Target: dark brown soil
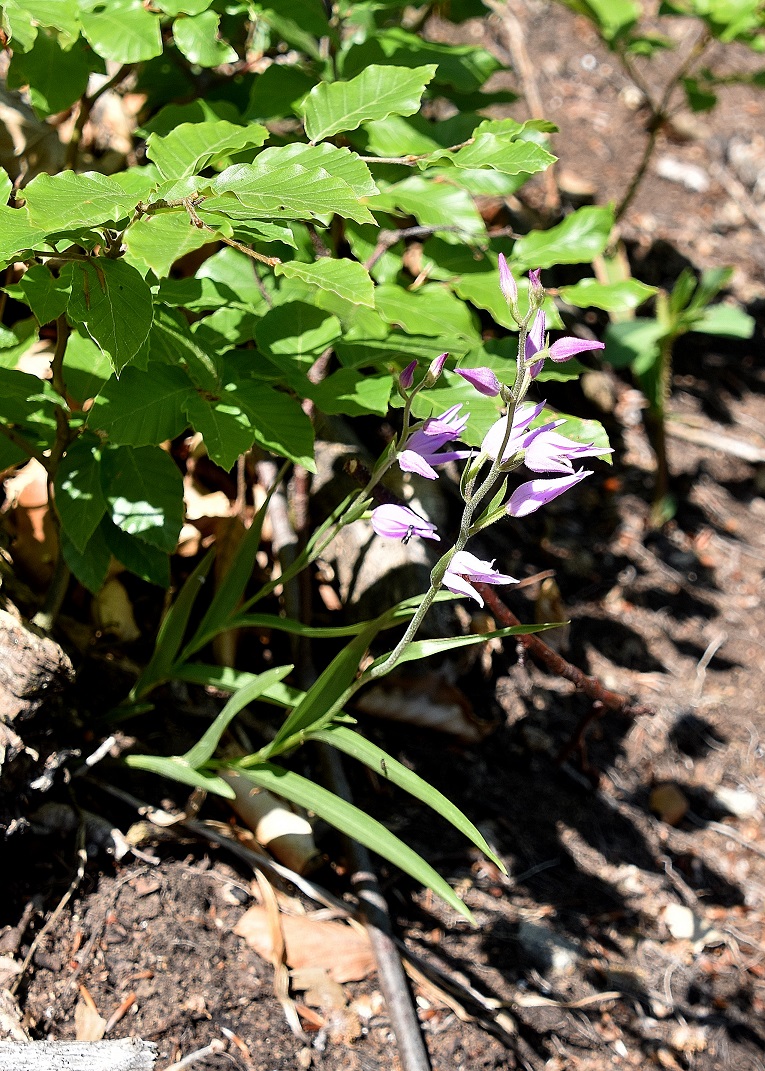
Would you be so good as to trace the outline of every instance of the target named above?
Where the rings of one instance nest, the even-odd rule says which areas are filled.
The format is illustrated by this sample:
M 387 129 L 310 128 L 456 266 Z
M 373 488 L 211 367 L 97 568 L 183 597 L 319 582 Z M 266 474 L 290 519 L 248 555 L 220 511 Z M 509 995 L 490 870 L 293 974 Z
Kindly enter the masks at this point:
M 763 835 L 765 728 L 765 610 L 762 599 L 765 558 L 764 469 L 731 454 L 730 440 L 765 449 L 765 367 L 761 325 L 750 344 L 692 337 L 677 352 L 672 411 L 696 422 L 707 438 L 701 446 L 670 436 L 670 463 L 679 505 L 676 519 L 659 534 L 648 529 L 652 456 L 636 417 L 637 395 L 624 383 L 611 380 L 617 402 L 606 418 L 616 451 L 616 465 L 549 509 L 541 521 L 508 529 L 486 549 L 517 577 L 554 568 L 571 625 L 567 658 L 655 712 L 635 719 L 595 710 L 571 685 L 518 658 L 513 645 L 494 653 L 490 676 L 476 665 L 464 687 L 482 719 L 499 712 L 500 727 L 484 743 L 468 749 L 422 729 L 369 727 L 369 733 L 453 799 L 478 823 L 507 865 L 506 879 L 432 814 L 353 771 L 356 798 L 428 858 L 463 896 L 479 924 L 473 930 L 432 897 L 381 865 L 380 871 L 399 931 L 410 949 L 508 1010 L 515 1033 L 503 1035 L 466 997 L 467 1022 L 429 990 L 416 989 L 433 1068 L 605 1071 L 612 1068 L 765 1069 L 765 839 Z M 232 932 L 256 892 L 251 873 L 219 849 L 171 834 L 142 846 L 160 862 L 92 860 L 79 890 L 36 951 L 19 997 L 32 1036 L 65 1039 L 75 1036 L 74 1010 L 85 992 L 106 1020 L 134 993 L 134 1001 L 106 1036 L 137 1035 L 160 1045 L 159 1069 L 219 1038 L 227 1050 L 198 1059 L 194 1067 L 264 1071 L 316 1067 L 365 1071 L 399 1067 L 387 1017 L 377 1001 L 375 977 L 345 986 L 349 1006 L 341 1013 L 317 1012 L 306 1043 L 293 1036 L 273 990 L 273 969 Z M 765 119 L 765 97 L 737 89 L 724 94 L 719 109 L 701 120 L 703 132 L 680 144 L 661 143 L 659 152 L 708 169 L 712 182 L 702 194 L 649 174 L 622 227 L 646 267 L 662 276 L 684 258 L 698 267 L 736 264 L 735 292 L 748 303 L 765 294 L 763 235 L 741 206 L 741 176 L 731 185 L 730 139 L 756 141 Z M 596 185 L 598 201 L 621 196 L 645 139 L 641 112 L 625 104 L 626 80 L 583 21 L 552 4 L 517 5 L 546 114 L 563 129 L 556 146 L 564 170 Z M 26 837 L 9 849 L 1 925 L 16 926 L 31 889 L 38 912 L 21 936 L 21 955 L 70 882 L 76 864 L 74 839 Z M 680 788 L 690 808 L 675 827 L 651 812 L 651 791 L 663 782 Z M 125 830 L 136 817 L 94 789 L 83 802 Z M 338 864 L 318 877 L 343 894 L 342 844 L 325 828 L 320 845 Z M 534 587 L 507 598 L 519 618 L 532 620 Z M 689 939 L 676 927 L 691 918 L 697 932 Z M 136 795 L 158 789 L 125 780 Z

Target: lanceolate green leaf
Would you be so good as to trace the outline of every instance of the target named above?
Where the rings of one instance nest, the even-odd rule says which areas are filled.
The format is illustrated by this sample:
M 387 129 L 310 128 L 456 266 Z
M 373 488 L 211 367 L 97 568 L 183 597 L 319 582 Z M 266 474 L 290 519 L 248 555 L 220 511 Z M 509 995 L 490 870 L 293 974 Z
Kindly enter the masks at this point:
M 480 634 L 414 641 L 407 647 L 398 661 L 397 665 L 410 661 L 418 661 L 432 655 L 462 647 L 472 645 L 495 638 L 502 638 L 509 636 L 531 634 L 559 626 L 555 623 L 536 624 L 512 626 Z M 388 654 L 378 656 L 371 668 L 381 664 L 387 659 Z
M 330 721 L 333 715 L 341 709 L 348 694 L 348 688 L 357 673 L 360 661 L 369 644 L 380 628 L 380 621 L 374 620 L 346 646 L 330 663 L 292 711 L 280 728 L 275 738 L 262 752 L 265 757 L 279 754 L 287 742 L 296 736 L 312 729 L 322 727 Z
M 188 627 L 189 619 L 198 595 L 205 581 L 214 560 L 214 550 L 211 548 L 198 564 L 184 583 L 177 597 L 163 619 L 158 632 L 153 655 L 148 664 L 130 692 L 130 699 L 135 700 L 146 695 L 151 688 L 170 677 L 175 660 Z
M 356 807 L 318 785 L 295 773 L 269 763 L 264 763 L 254 767 L 239 770 L 240 776 L 254 784 L 267 789 L 309 810 L 392 863 L 435 892 L 464 917 L 472 919 L 469 911 L 451 888 L 428 863 L 381 824 Z
M 418 111 L 423 92 L 437 71 L 435 63 L 414 68 L 374 65 L 367 67 L 361 74 L 347 82 L 320 83 L 311 90 L 303 105 L 303 112 L 307 136 L 314 143 L 339 132 L 355 130 L 362 122 L 385 118 L 391 114 L 410 115 Z
M 71 267 L 72 292 L 68 307 L 69 318 L 75 323 L 83 324 L 89 335 L 108 358 L 117 375 L 134 358 L 147 338 L 153 319 L 153 303 L 150 289 L 137 270 L 123 261 L 100 257 L 92 260 L 74 262 Z
M 365 764 L 380 777 L 387 779 L 432 808 L 438 814 L 453 825 L 504 871 L 504 865 L 494 853 L 481 833 L 465 815 L 441 793 L 408 768 L 359 733 L 341 725 L 333 725 L 310 734 L 310 738 L 322 741 Z
M 197 770 L 189 766 L 180 757 L 167 757 L 147 755 L 128 755 L 124 761 L 129 767 L 148 771 L 178 782 L 230 799 L 236 798 L 233 790 L 224 780 L 215 774 L 202 770 Z
M 226 729 L 235 716 L 251 702 L 257 699 L 271 686 L 282 681 L 292 670 L 294 666 L 286 665 L 273 668 L 256 676 L 234 694 L 200 740 L 181 759 L 189 766 L 195 768 L 202 766 L 211 759 Z

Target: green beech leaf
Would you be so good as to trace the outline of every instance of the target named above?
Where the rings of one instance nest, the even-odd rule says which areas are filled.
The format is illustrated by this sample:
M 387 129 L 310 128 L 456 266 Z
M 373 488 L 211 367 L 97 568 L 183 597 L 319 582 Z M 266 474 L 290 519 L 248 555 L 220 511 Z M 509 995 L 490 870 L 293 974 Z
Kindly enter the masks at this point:
M 448 821 L 483 852 L 490 859 L 504 871 L 504 865 L 494 853 L 482 834 L 462 812 L 442 794 L 413 771 L 395 759 L 359 733 L 341 725 L 332 725 L 311 734 L 311 738 L 322 741 L 363 763 L 380 777 L 390 781 L 433 809 L 438 815 Z
M 609 441 L 607 433 L 602 424 L 597 420 L 581 418 L 557 411 L 547 406 L 531 426 L 537 427 L 549 422 L 559 420 L 565 421 L 555 431 L 579 443 L 586 444 L 592 444 L 605 450 L 600 458 L 610 464 L 612 463 L 612 454 L 604 452 L 609 449 Z
M 2 399 L 2 422 L 15 425 L 26 434 L 29 430 L 35 437 L 39 436 L 47 447 L 54 434 L 56 415 L 57 396 L 48 382 L 41 380 L 36 376 L 0 365 L 0 399 Z
M 235 391 L 235 400 L 250 418 L 253 438 L 265 448 L 302 465 L 312 472 L 316 471 L 313 453 L 314 436 L 312 423 L 295 399 L 262 383 L 239 381 Z
M 106 541 L 105 534 L 106 519 L 104 517 L 81 551 L 73 542 L 66 525 L 62 525 L 61 534 L 61 548 L 64 559 L 70 570 L 87 590 L 94 594 L 100 590 L 106 579 L 112 560 L 112 551 Z
M 125 234 L 125 242 L 130 260 L 152 269 L 159 278 L 167 276 L 173 264 L 183 256 L 192 251 L 217 240 L 215 233 L 193 225 L 185 209 L 163 211 L 142 216 L 128 228 Z
M 80 29 L 78 7 L 78 0 L 11 0 L 7 1 L 3 5 L 6 17 L 10 17 L 13 34 L 17 32 L 16 27 L 17 17 L 20 13 L 26 23 L 24 38 L 35 26 L 60 30 L 62 43 L 66 45 L 73 43 L 79 35 Z M 26 51 L 30 47 L 19 38 L 14 44 L 14 48 L 21 47 Z M 34 32 L 30 40 L 35 41 Z
M 45 234 L 66 230 L 83 229 L 121 220 L 134 210 L 140 199 L 140 195 L 125 190 L 115 178 L 91 172 L 77 174 L 72 171 L 64 171 L 53 176 L 41 174 L 35 177 L 23 191 L 30 223 L 35 226 L 45 228 Z
M 67 307 L 71 290 L 71 283 L 63 279 L 54 277 L 48 268 L 42 265 L 32 264 L 21 278 L 18 285 L 22 295 L 21 299 L 27 303 L 41 326 L 49 323 L 63 314 Z
M 461 149 L 451 156 L 452 163 L 459 168 L 491 168 L 508 175 L 533 174 L 544 170 L 558 159 L 541 146 L 532 141 L 516 140 L 489 133 L 482 133 L 477 135 L 472 143 Z
M 210 458 L 225 470 L 232 468 L 238 458 L 251 447 L 256 437 L 250 413 L 238 402 L 235 388 L 231 387 L 230 398 L 224 394 L 221 398 L 210 400 L 197 393 L 189 394 L 184 401 L 184 411 L 192 427 L 201 434 Z
M 145 770 L 184 784 L 230 799 L 235 799 L 235 792 L 223 779 L 216 775 L 205 771 L 194 769 L 186 764 L 182 758 L 145 755 L 127 755 L 125 761 L 130 768 Z
M 559 293 L 563 301 L 580 308 L 594 307 L 609 312 L 619 312 L 635 309 L 657 292 L 657 288 L 633 279 L 623 280 L 604 284 L 593 278 L 586 278 L 571 286 L 561 287 Z
M 369 199 L 370 208 L 414 216 L 419 224 L 444 228 L 440 235 L 444 242 L 461 245 L 467 240 L 484 240 L 486 236 L 485 226 L 472 198 L 466 191 L 444 184 L 436 184 L 422 176 L 414 175 L 389 187 L 378 195 Z
M 200 14 L 208 9 L 214 0 L 158 0 L 157 5 L 163 12 L 170 16 L 177 16 L 182 14 L 194 16 Z
M 107 358 L 96 344 L 84 333 L 74 330 L 68 338 L 64 357 L 65 376 L 67 393 L 82 406 L 88 399 L 94 398 L 113 374 L 112 367 Z
M 74 441 L 69 447 L 57 470 L 54 483 L 56 509 L 67 535 L 79 553 L 83 554 L 106 512 L 107 506 L 101 483 L 100 452 L 100 442 L 94 435 L 85 435 Z
M 431 336 L 435 339 L 443 337 L 445 333 L 462 337 L 477 346 L 480 342 L 480 336 L 472 314 L 464 302 L 457 299 L 445 286 L 438 284 L 427 284 L 415 291 L 409 291 L 400 286 L 388 284 L 377 287 L 375 291 L 375 306 L 384 320 L 391 324 L 396 324 L 409 334 Z
M 250 703 L 258 698 L 273 685 L 282 681 L 294 669 L 293 664 L 273 668 L 256 676 L 234 694 L 200 740 L 180 759 L 193 769 L 202 766 L 211 759 L 225 730 L 236 715 Z
M 102 484 L 112 521 L 117 528 L 130 536 L 135 536 L 166 553 L 171 553 L 175 548 L 183 520 L 183 486 L 181 474 L 169 454 L 158 447 L 148 446 L 135 448 L 128 446 L 117 446 L 104 452 L 102 460 Z
M 436 83 L 453 86 L 457 91 L 467 93 L 479 90 L 491 75 L 502 67 L 501 62 L 484 49 L 472 44 L 454 45 L 423 40 L 421 36 L 407 31 L 399 27 L 393 27 L 369 36 L 363 43 L 352 46 L 343 59 L 343 73 L 347 78 L 374 63 L 389 63 L 400 66 L 413 67 L 426 62 L 438 65 L 434 79 Z M 452 4 L 449 11 L 449 18 L 452 18 Z
M 343 368 L 333 373 L 318 384 L 308 383 L 305 392 L 325 414 L 356 416 L 372 413 L 384 416 L 388 410 L 393 381 L 391 375 L 375 375 L 361 374 L 349 368 Z
M 173 25 L 173 37 L 178 48 L 191 63 L 207 68 L 233 63 L 238 59 L 237 52 L 218 36 L 220 17 L 215 11 L 207 10 L 200 14 L 176 19 Z
M 211 182 L 211 188 L 217 196 L 208 197 L 198 211 L 204 219 L 209 212 L 218 212 L 232 219 L 262 218 L 271 220 L 312 219 L 326 220 L 336 213 L 359 222 L 374 222 L 374 218 L 350 185 L 342 178 L 332 175 L 323 167 L 313 165 L 309 168 L 290 162 L 271 167 L 256 160 L 256 164 L 235 164 L 225 170 Z
M 141 62 L 162 54 L 162 44 L 160 29 L 160 18 L 148 10 L 141 0 L 78 0 L 83 33 L 98 56 L 121 64 Z
M 269 138 L 269 131 L 263 126 L 254 122 L 244 126 L 223 120 L 182 123 L 164 136 L 153 133 L 147 138 L 147 155 L 157 166 L 164 177 L 170 179 L 180 179 L 197 173 L 209 165 L 213 159 L 247 148 L 258 148 Z
M 516 275 L 528 269 L 547 268 L 557 265 L 590 262 L 605 250 L 613 227 L 614 217 L 612 206 L 587 206 L 572 213 L 562 223 L 545 231 L 534 231 L 517 239 L 509 263 Z
M 326 257 L 310 264 L 292 261 L 276 265 L 275 273 L 291 279 L 299 279 L 314 287 L 328 291 L 347 301 L 351 301 L 358 305 L 374 308 L 374 286 L 367 270 L 357 262 L 349 260 L 338 260 Z
M 303 113 L 307 135 L 312 142 L 319 141 L 341 131 L 355 130 L 364 121 L 383 119 L 392 114 L 410 115 L 418 111 L 423 92 L 435 75 L 437 68 L 433 63 L 411 69 L 389 66 L 372 65 L 366 68 L 361 74 L 347 82 L 321 83 L 313 88 L 303 103 Z
M 282 117 L 295 113 L 300 102 L 316 83 L 316 77 L 295 66 L 287 66 L 274 63 L 255 78 L 246 112 L 244 117 L 265 120 Z
M 270 309 L 255 325 L 255 337 L 259 350 L 266 355 L 283 355 L 292 357 L 309 367 L 317 357 L 341 335 L 341 325 L 336 316 L 303 301 L 290 301 Z
M 328 143 L 309 146 L 300 142 L 284 146 L 268 148 L 257 157 L 257 167 L 279 167 L 289 163 L 297 164 L 310 170 L 316 167 L 324 168 L 329 174 L 346 182 L 358 197 L 367 197 L 376 194 L 378 190 L 367 165 L 346 147 L 338 147 Z
M 104 539 L 110 553 L 129 570 L 147 582 L 166 589 L 170 582 L 169 556 L 167 552 L 147 542 L 143 538 L 132 535 L 118 527 L 107 517 L 103 518 L 98 530 L 103 532 Z
M 91 67 L 92 57 L 82 42 L 65 51 L 57 38 L 42 31 L 38 32 L 33 48 L 26 52 L 14 52 L 8 72 L 8 88 L 29 87 L 29 98 L 36 112 L 43 118 L 66 110 L 86 92 Z
M 16 260 L 19 254 L 25 251 L 44 247 L 47 243 L 48 228 L 44 225 L 33 224 L 29 217 L 26 208 L 13 208 L 4 204 L 0 208 L 0 266 L 4 267 Z
M 472 919 L 469 911 L 451 888 L 429 864 L 381 824 L 356 807 L 311 781 L 297 774 L 270 763 L 263 763 L 256 766 L 237 770 L 243 778 L 313 812 L 346 834 L 389 861 L 432 890 L 464 917 Z
M 80 323 L 108 358 L 117 374 L 134 358 L 147 338 L 153 319 L 153 303 L 150 289 L 137 270 L 123 261 L 102 258 L 74 262 L 71 266 L 72 292 L 68 307 L 69 318 L 75 323 Z
M 88 423 L 91 428 L 106 432 L 113 443 L 136 446 L 153 446 L 174 438 L 188 426 L 182 409 L 190 396 L 197 395 L 187 375 L 180 368 L 150 361 L 144 371 L 128 366 L 118 380 L 113 376 L 102 390 L 88 415 Z

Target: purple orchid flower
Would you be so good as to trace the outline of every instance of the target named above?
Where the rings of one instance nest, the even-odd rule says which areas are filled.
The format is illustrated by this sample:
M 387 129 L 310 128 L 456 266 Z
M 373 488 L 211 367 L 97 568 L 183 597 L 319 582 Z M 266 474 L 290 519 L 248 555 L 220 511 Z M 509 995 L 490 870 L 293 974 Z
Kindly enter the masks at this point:
M 483 366 L 475 368 L 455 369 L 455 373 L 460 376 L 473 386 L 480 394 L 489 397 L 493 397 L 499 394 L 501 385 L 494 372 L 488 367 Z
M 556 472 L 569 473 L 573 471 L 572 461 L 581 458 L 595 456 L 613 452 L 611 448 L 596 447 L 594 443 L 582 444 L 570 439 L 556 432 L 554 428 L 563 422 L 558 421 L 539 429 L 539 433 L 528 444 L 524 459 L 525 466 L 533 472 L 546 473 Z
M 461 403 L 450 408 L 440 418 L 429 418 L 422 427 L 409 436 L 397 458 L 400 468 L 404 471 L 416 473 L 428 479 L 437 479 L 437 475 L 433 466 L 445 464 L 450 461 L 460 460 L 469 456 L 469 451 L 448 451 L 438 454 L 438 450 L 447 443 L 459 437 L 468 422 L 468 414 L 460 415 Z
M 528 444 L 527 431 L 530 425 L 542 411 L 546 403 L 543 401 L 535 405 L 527 404 L 518 406 L 514 412 L 511 432 L 500 460 L 504 463 L 510 460 L 520 452 L 525 450 Z M 493 460 L 497 460 L 507 427 L 507 417 L 501 417 L 490 428 L 482 442 L 481 451 Z M 529 435 L 536 436 L 541 429 L 536 429 Z
M 560 363 L 570 359 L 577 354 L 593 350 L 605 349 L 605 343 L 577 338 L 570 336 L 566 336 L 553 343 L 544 353 L 541 360 L 531 365 L 530 371 L 532 379 L 536 378 L 542 370 L 545 355 L 549 356 L 553 361 Z M 529 362 L 536 354 L 545 350 L 546 319 L 544 312 L 540 309 L 537 313 L 526 340 L 525 358 Z
M 518 518 L 527 516 L 567 491 L 591 474 L 591 470 L 579 470 L 561 478 L 553 479 L 535 479 L 520 485 L 512 494 L 505 508 L 508 515 Z
M 485 561 L 478 558 L 469 552 L 463 550 L 455 553 L 452 558 L 442 580 L 442 584 L 454 593 L 468 596 L 474 599 L 480 606 L 484 606 L 484 600 L 470 581 L 495 585 L 517 583 L 516 579 L 500 572 L 494 568 L 494 561 Z
M 371 521 L 372 527 L 376 534 L 383 537 L 401 539 L 403 543 L 408 543 L 413 536 L 440 541 L 435 525 L 422 518 L 413 511 L 407 507 L 393 504 L 383 504 L 373 510 L 371 514 Z

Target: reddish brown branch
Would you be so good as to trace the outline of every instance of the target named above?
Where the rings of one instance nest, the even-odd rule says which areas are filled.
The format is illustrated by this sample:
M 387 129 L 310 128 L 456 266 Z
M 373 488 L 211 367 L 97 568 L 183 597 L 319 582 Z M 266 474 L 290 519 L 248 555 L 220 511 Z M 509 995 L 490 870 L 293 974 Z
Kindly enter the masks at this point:
M 567 661 L 535 635 L 519 635 L 518 640 L 531 656 L 541 663 L 551 672 L 572 682 L 577 689 L 595 702 L 608 709 L 634 717 L 652 713 L 651 709 L 635 703 L 627 697 L 606 688 L 597 678 L 588 676 L 578 668 Z M 503 627 L 523 624 L 505 605 L 491 585 L 476 583 L 475 586 L 498 623 Z

